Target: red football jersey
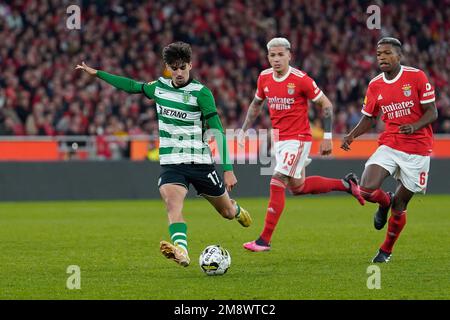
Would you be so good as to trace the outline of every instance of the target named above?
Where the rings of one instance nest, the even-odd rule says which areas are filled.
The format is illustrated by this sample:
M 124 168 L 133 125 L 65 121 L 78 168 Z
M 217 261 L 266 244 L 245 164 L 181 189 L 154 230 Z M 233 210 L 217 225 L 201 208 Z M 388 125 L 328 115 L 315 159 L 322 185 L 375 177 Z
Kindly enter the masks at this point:
M 374 118 L 382 111 L 382 119 L 385 123 L 385 131 L 379 136 L 379 145 L 386 145 L 394 149 L 405 152 L 409 154 L 428 155 L 431 153 L 433 144 L 433 134 L 431 124 L 417 131 L 410 135 L 399 133 L 399 126 L 405 124 L 411 124 L 419 120 L 425 112 L 422 109 L 421 105 L 435 101 L 434 87 L 430 84 L 424 72 L 418 69 L 402 65 L 399 73 L 393 80 L 387 80 L 383 73 L 373 78 L 369 84 L 361 113 Z
M 267 99 L 267 103 L 273 128 L 279 130 L 278 140 L 294 140 L 311 141 L 312 139 L 308 115 L 308 100 L 317 101 L 323 93 L 313 80 L 305 73 L 290 66 L 287 74 L 281 78 L 275 78 L 273 72 L 272 68 L 262 71 L 258 77 L 257 88 L 255 97 L 260 100 Z

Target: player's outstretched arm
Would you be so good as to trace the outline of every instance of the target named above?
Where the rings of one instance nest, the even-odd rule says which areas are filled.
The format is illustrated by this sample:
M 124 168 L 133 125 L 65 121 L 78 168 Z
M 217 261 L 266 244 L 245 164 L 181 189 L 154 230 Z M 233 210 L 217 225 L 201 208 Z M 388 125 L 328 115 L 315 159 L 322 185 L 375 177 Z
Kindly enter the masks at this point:
M 438 116 L 438 112 L 434 102 L 433 102 L 421 105 L 423 110 L 425 111 L 421 118 L 416 122 L 411 124 L 405 124 L 400 126 L 399 129 L 399 133 L 404 134 L 411 134 L 418 130 L 422 129 L 423 127 L 427 126 L 436 120 Z
M 96 76 L 97 74 L 97 70 L 93 68 L 86 65 L 84 61 L 83 61 L 81 65 L 77 65 L 75 69 L 77 70 L 81 70 L 85 72 L 91 76 Z
M 351 132 L 344 136 L 341 146 L 342 150 L 349 151 L 350 149 L 350 145 L 353 141 L 353 140 L 370 130 L 373 126 L 375 118 L 364 115 L 363 115 L 359 122 L 351 131 Z
M 75 70 L 82 70 L 92 76 L 96 76 L 101 79 L 117 88 L 122 90 L 128 93 L 142 93 L 144 83 L 136 81 L 132 79 L 111 74 L 104 71 L 98 70 L 95 69 L 86 65 L 83 61 L 82 64 L 76 66 Z

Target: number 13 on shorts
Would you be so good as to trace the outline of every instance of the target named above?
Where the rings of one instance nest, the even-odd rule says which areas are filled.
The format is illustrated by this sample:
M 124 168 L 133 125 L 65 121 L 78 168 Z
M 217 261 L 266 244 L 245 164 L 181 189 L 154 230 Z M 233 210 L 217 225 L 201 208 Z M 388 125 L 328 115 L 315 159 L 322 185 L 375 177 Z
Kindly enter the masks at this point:
M 287 176 L 293 177 L 297 179 L 301 177 L 301 173 L 306 161 L 307 161 L 311 146 L 311 141 L 285 140 L 283 141 L 279 141 L 275 143 L 275 147 L 276 163 L 275 171 L 283 174 Z
M 286 164 L 290 166 L 293 164 L 295 159 L 297 155 L 296 154 L 288 153 L 290 152 L 285 152 L 284 161 L 283 159 L 283 164 Z

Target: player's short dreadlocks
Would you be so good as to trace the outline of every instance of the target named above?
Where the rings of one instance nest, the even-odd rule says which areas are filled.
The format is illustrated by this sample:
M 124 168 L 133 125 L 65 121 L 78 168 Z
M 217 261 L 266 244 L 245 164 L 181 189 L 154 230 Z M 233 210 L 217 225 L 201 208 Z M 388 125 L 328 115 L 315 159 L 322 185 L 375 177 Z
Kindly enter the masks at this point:
M 192 54 L 191 46 L 189 44 L 179 41 L 181 42 L 175 42 L 170 44 L 163 49 L 163 59 L 166 64 L 171 65 L 177 64 L 190 63 Z

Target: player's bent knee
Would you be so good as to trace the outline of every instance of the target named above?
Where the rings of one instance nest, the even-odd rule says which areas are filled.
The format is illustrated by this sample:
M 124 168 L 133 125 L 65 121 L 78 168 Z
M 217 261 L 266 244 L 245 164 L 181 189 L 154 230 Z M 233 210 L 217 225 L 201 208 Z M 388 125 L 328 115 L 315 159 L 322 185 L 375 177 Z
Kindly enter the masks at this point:
M 290 179 L 290 177 L 278 172 L 275 172 L 272 177 L 273 178 L 277 179 L 281 181 L 286 184 L 288 184 Z
M 290 190 L 291 194 L 295 195 L 299 195 L 303 194 L 303 192 L 305 184 L 303 182 L 302 184 L 295 186 L 289 187 L 289 192 Z
M 394 197 L 393 201 L 392 208 L 397 211 L 402 211 L 406 210 L 408 202 L 403 200 L 396 197 Z
M 224 205 L 222 206 L 216 207 L 216 209 L 221 216 L 225 218 L 230 220 L 234 218 L 236 214 L 236 210 L 234 206 L 232 205 Z
M 361 182 L 360 184 L 360 188 L 362 188 L 368 191 L 372 192 L 376 190 L 377 189 L 379 189 L 374 184 Z
M 234 218 L 236 214 L 235 210 L 232 206 L 231 208 L 225 208 L 221 210 L 220 209 L 220 214 L 225 218 L 230 220 L 234 219 Z

